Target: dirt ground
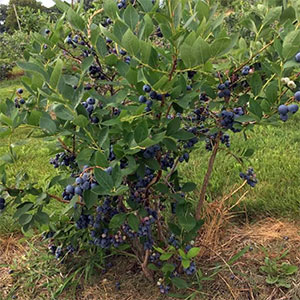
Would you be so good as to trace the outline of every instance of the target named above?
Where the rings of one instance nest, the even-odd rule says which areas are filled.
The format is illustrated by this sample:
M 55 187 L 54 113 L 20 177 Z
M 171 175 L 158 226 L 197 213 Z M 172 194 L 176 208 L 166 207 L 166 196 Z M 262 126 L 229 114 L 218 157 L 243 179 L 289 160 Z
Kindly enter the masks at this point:
M 196 243 L 202 250 L 199 255 L 197 264 L 201 269 L 203 273 L 208 273 L 216 264 L 229 261 L 231 257 L 246 246 L 251 246 L 250 250 L 235 263 L 218 274 L 213 281 L 204 281 L 202 289 L 193 299 L 222 300 L 300 300 L 300 272 L 288 279 L 291 285 L 290 289 L 276 287 L 275 285 L 268 285 L 265 281 L 266 275 L 258 271 L 263 264 L 267 254 L 271 259 L 278 257 L 287 250 L 287 254 L 280 262 L 287 262 L 300 267 L 300 224 L 295 222 L 267 218 L 254 223 L 241 225 L 231 222 L 227 223 L 226 228 L 219 228 L 217 242 L 211 237 L 206 241 L 204 232 L 207 236 L 207 229 L 199 236 Z M 31 295 L 29 287 L 22 289 L 22 282 L 26 283 L 26 279 L 20 280 L 16 274 L 21 270 L 20 274 L 30 276 L 35 270 L 29 261 L 32 257 L 32 249 L 29 249 L 21 235 L 12 235 L 0 238 L 0 290 L 1 300 L 15 299 L 64 299 L 97 300 L 149 300 L 172 299 L 161 294 L 155 284 L 147 281 L 136 261 L 130 258 L 117 258 L 112 261 L 112 266 L 107 273 L 96 276 L 87 284 L 79 284 L 74 293 L 68 288 L 57 298 L 53 297 L 49 291 L 49 287 L 46 283 L 53 284 L 50 273 L 46 273 L 36 277 Z M 64 276 L 58 269 L 51 275 L 63 280 Z M 15 273 L 10 274 L 10 265 L 17 269 Z M 120 288 L 116 288 L 116 282 L 120 283 Z M 15 288 L 15 292 L 11 293 Z

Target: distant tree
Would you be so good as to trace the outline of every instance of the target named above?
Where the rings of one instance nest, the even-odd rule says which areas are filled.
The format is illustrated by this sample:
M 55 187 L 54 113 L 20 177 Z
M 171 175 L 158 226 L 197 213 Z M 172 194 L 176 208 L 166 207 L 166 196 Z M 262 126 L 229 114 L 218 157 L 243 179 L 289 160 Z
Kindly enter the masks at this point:
M 15 6 L 18 13 L 20 9 L 25 7 L 29 7 L 33 9 L 33 11 L 37 12 L 39 10 L 43 11 L 45 9 L 44 8 L 41 3 L 36 1 L 37 0 L 10 0 L 9 3 L 7 13 L 7 17 L 5 23 L 6 28 L 11 32 L 12 32 L 17 29 L 18 29 L 18 23 L 16 15 L 14 8 L 14 4 Z M 21 17 L 20 15 L 19 18 Z
M 0 7 L 0 33 L 3 33 L 5 30 L 5 21 L 7 17 L 7 13 L 8 7 L 7 5 L 1 4 Z

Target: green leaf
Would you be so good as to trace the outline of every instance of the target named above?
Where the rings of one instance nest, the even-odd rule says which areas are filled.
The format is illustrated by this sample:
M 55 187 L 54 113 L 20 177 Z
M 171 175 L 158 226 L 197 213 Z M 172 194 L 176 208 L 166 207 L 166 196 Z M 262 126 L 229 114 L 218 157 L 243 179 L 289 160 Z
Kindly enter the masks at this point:
M 60 0 L 53 0 L 55 3 L 58 9 L 59 9 L 64 12 L 68 11 L 68 10 L 70 6 L 66 3 Z
M 190 249 L 187 254 L 187 257 L 190 259 L 197 256 L 199 254 L 200 250 L 200 248 L 198 247 L 194 247 Z
M 169 259 L 173 256 L 173 253 L 164 253 L 160 256 L 160 260 L 163 261 L 165 261 Z
M 196 221 L 195 218 L 189 215 L 180 215 L 182 216 L 178 216 L 178 221 L 180 225 L 183 229 L 187 231 L 191 231 L 195 226 L 196 225 Z
M 253 99 L 250 99 L 249 104 L 250 102 L 250 106 L 249 108 L 250 112 L 257 116 L 260 120 L 262 117 L 262 110 L 259 103 L 257 103 L 259 102 Z
M 161 267 L 162 272 L 166 274 L 166 273 L 170 272 L 168 273 L 172 273 L 175 269 L 175 266 L 173 264 L 165 263 L 164 264 L 162 268 Z
M 128 29 L 124 35 L 122 39 L 122 44 L 127 51 L 131 54 L 136 55 L 139 53 L 139 47 L 140 49 L 139 42 L 138 38 L 134 35 L 130 29 Z
M 32 209 L 34 205 L 32 202 L 25 202 L 21 204 L 17 207 L 16 213 L 15 211 L 14 216 L 14 218 L 18 218 L 25 213 Z
M 59 57 L 57 60 L 54 68 L 50 78 L 50 86 L 55 89 L 58 83 L 62 73 L 63 63 L 63 62 Z
M 138 0 L 138 1 L 141 5 L 143 9 L 145 12 L 149 12 L 151 11 L 153 6 L 151 2 L 152 1 L 146 0 Z
M 196 58 L 192 55 L 191 54 L 191 46 L 187 45 L 188 44 L 183 44 L 180 48 L 180 57 L 183 61 L 186 67 L 190 68 L 191 67 L 195 66 L 196 62 Z
M 133 231 L 137 232 L 139 227 L 139 222 L 140 224 L 139 220 L 137 216 L 133 214 L 129 214 L 128 219 L 127 218 L 128 223 L 132 230 L 135 230 Z
M 37 212 L 34 216 L 34 218 L 39 224 L 43 225 L 44 224 L 49 224 L 50 219 L 48 214 L 44 212 L 40 211 L 41 212 Z
M 89 209 L 91 208 L 98 203 L 99 199 L 98 200 L 98 195 L 94 193 L 90 190 L 86 190 L 85 192 L 84 190 L 83 198 L 87 208 Z
M 263 84 L 261 77 L 257 72 L 255 72 L 250 79 L 250 81 L 249 83 L 251 87 L 251 89 L 254 95 L 257 96 L 260 92 L 262 88 Z
M 19 222 L 21 226 L 23 226 L 29 223 L 30 223 L 33 218 L 33 215 L 28 214 L 24 214 L 19 217 Z
M 197 64 L 205 64 L 211 56 L 210 48 L 209 44 L 200 37 L 199 36 L 193 45 L 191 50 L 190 51 L 190 55 L 192 55 L 195 57 Z
M 145 140 L 148 136 L 148 125 L 146 120 L 142 120 L 142 121 L 138 123 L 136 128 L 134 132 L 134 138 L 137 143 L 139 143 Z
M 40 120 L 39 124 L 41 128 L 47 131 L 52 134 L 56 132 L 56 125 L 54 121 L 51 118 L 45 111 L 40 119 Z
M 231 39 L 227 37 L 221 37 L 223 38 L 218 38 L 214 40 L 210 47 L 212 56 L 216 56 L 222 53 L 223 54 L 229 47 L 231 43 Z
M 76 119 L 73 120 L 73 124 L 74 124 L 82 128 L 86 127 L 90 122 L 89 121 L 84 115 L 80 115 L 74 118 Z
M 112 229 L 116 229 L 120 228 L 121 225 L 124 224 L 124 223 L 126 219 L 126 214 L 124 213 L 120 213 L 118 214 L 113 216 L 109 224 L 109 227 Z
M 34 63 L 28 62 L 17 62 L 17 64 L 18 66 L 26 71 L 36 72 L 37 73 L 41 75 L 42 75 L 45 80 L 48 80 L 48 75 L 41 66 L 38 65 Z
M 74 118 L 74 117 L 70 110 L 66 108 L 67 107 L 62 104 L 58 104 L 53 106 L 54 110 L 55 113 L 57 117 L 63 120 L 73 120 Z
M 94 172 L 96 180 L 98 183 L 98 187 L 95 188 L 95 190 L 100 190 L 104 193 L 106 192 L 110 192 L 114 186 L 113 179 L 112 181 L 112 176 L 110 175 L 106 172 L 101 169 L 97 168 L 96 168 Z
M 296 30 L 287 34 L 287 35 L 284 39 L 283 45 L 283 49 L 282 54 L 285 59 L 287 59 L 291 57 L 296 54 L 299 50 L 300 38 L 300 30 Z
M 133 6 L 129 4 L 125 10 L 123 17 L 126 24 L 134 31 L 137 24 L 139 20 L 139 16 L 137 12 Z
M 196 187 L 197 187 L 195 183 L 191 182 L 188 182 L 184 184 L 182 188 L 182 192 L 190 192 L 196 189 Z
M 105 0 L 103 4 L 104 10 L 106 15 L 113 19 L 115 19 L 117 14 L 118 9 L 117 6 L 116 1 L 112 0 Z
M 183 129 L 182 129 L 180 130 L 179 130 L 175 133 L 171 135 L 174 138 L 182 140 L 188 140 L 194 137 L 194 134 L 191 133 Z
M 67 18 L 70 23 L 74 28 L 78 30 L 83 31 L 85 30 L 85 23 L 83 19 L 70 7 L 67 13 Z
M 175 277 L 171 278 L 172 283 L 178 288 L 181 289 L 186 289 L 188 286 L 187 282 L 184 280 L 178 277 Z
M 282 6 L 278 7 L 271 8 L 263 19 L 263 25 L 265 26 L 273 22 L 278 21 L 279 18 L 282 12 Z
M 147 266 L 149 270 L 158 271 L 159 269 L 157 266 L 151 263 L 147 265 Z
M 88 70 L 88 69 L 92 64 L 94 60 L 94 58 L 92 55 L 87 57 L 82 61 L 81 68 L 83 73 L 84 72 Z
M 192 262 L 188 259 L 182 259 L 182 263 L 181 261 L 183 267 L 185 268 L 189 268 L 189 267 L 191 263 Z
M 179 129 L 180 128 L 181 122 L 180 118 L 176 118 L 174 119 L 168 123 L 167 128 L 166 136 L 167 135 L 169 136 L 176 133 Z

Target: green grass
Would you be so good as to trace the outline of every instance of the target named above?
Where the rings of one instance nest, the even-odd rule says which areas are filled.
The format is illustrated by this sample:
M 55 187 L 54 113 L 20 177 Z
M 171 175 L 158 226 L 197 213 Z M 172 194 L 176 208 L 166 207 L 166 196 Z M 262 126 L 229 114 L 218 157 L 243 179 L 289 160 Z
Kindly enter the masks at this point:
M 17 79 L 13 80 L 8 80 L 0 81 L 0 99 L 4 99 L 8 98 L 10 99 L 14 97 L 17 89 L 22 86 L 21 80 L 20 79 Z

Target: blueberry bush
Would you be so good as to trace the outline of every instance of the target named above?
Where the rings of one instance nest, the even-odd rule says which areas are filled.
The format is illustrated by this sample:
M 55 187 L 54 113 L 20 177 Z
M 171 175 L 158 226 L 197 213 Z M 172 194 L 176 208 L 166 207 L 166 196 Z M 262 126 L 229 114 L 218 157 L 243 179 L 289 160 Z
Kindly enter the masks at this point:
M 247 18 L 236 23 L 236 30 L 232 31 L 214 1 L 188 0 L 132 0 L 106 0 L 86 12 L 80 3 L 73 7 L 59 0 L 54 1 L 63 14 L 55 24 L 50 24 L 39 33 L 33 33 L 31 47 L 24 52 L 25 60 L 17 64 L 26 71 L 23 83 L 30 96 L 23 98 L 23 89 L 18 89 L 14 100 L 3 100 L 0 107 L 1 137 L 13 135 L 18 127 L 28 127 L 42 139 L 56 139 L 61 147 L 49 163 L 59 172 L 42 186 L 38 186 L 25 174 L 18 174 L 14 180 L 6 176 L 5 165 L 1 165 L 1 190 L 0 207 L 3 212 L 8 207 L 15 208 L 14 215 L 25 231 L 34 226 L 47 230 L 43 236 L 49 241 L 49 249 L 57 259 L 63 261 L 74 252 L 89 251 L 103 260 L 107 254 L 126 254 L 135 257 L 148 280 L 159 278 L 157 284 L 162 294 L 168 293 L 172 287 L 187 288 L 196 280 L 187 281 L 186 277 L 199 278 L 202 271 L 197 271 L 196 258 L 200 250 L 194 243 L 197 233 L 205 221 L 202 208 L 215 159 L 221 148 L 242 163 L 240 177 L 253 187 L 258 183 L 253 169 L 249 168 L 247 158 L 254 152 L 250 148 L 238 154 L 230 152 L 230 136 L 236 134 L 245 139 L 254 126 L 280 125 L 297 112 L 300 95 L 298 78 L 300 69 L 300 53 L 299 6 L 296 0 L 282 6 L 274 1 L 252 4 Z M 180 165 L 189 162 L 190 153 L 198 147 L 205 147 L 211 154 L 202 186 L 198 187 L 180 174 Z M 58 213 L 50 213 L 46 206 L 53 201 L 61 202 L 65 207 Z M 190 194 L 199 188 L 199 200 L 196 207 L 190 202 Z M 251 34 L 241 37 L 238 30 L 247 25 Z M 10 147 L 8 155 L 15 161 L 14 150 Z M 54 187 L 63 189 L 61 194 L 53 193 Z

